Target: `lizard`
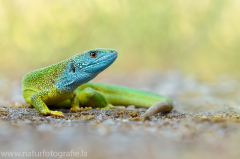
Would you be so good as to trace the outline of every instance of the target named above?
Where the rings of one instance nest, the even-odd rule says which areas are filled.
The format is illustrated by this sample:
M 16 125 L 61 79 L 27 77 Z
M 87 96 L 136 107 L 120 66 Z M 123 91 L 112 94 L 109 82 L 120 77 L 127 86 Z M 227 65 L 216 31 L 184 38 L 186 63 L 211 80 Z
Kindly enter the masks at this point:
M 49 115 L 63 117 L 65 117 L 61 111 L 53 111 L 47 107 L 53 105 L 58 106 L 71 107 L 70 111 L 75 112 L 81 111 L 80 106 L 89 106 L 103 108 L 110 108 L 119 105 L 125 106 L 128 105 L 134 105 L 137 107 L 142 107 L 149 108 L 144 115 L 145 119 L 159 112 L 169 112 L 174 108 L 174 104 L 171 98 L 163 96 L 157 94 L 128 87 L 108 84 L 102 84 L 89 81 L 91 80 L 108 67 L 115 61 L 118 55 L 117 51 L 113 49 L 108 49 L 99 48 L 95 49 L 92 49 L 75 55 L 70 58 L 55 64 L 27 73 L 22 79 L 22 93 L 25 100 L 28 103 L 38 110 L 38 112 L 44 115 Z

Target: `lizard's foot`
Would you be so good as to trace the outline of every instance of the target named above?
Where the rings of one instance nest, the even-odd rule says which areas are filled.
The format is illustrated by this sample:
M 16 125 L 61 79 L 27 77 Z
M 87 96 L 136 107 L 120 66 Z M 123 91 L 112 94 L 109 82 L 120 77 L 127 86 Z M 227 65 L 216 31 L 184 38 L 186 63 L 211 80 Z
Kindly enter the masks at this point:
M 111 109 L 115 107 L 111 104 L 106 104 L 108 105 L 101 108 L 106 109 Z
M 126 107 L 124 106 L 114 106 L 110 107 L 110 109 L 126 109 Z
M 69 110 L 72 112 L 79 112 L 83 110 L 83 109 L 78 106 L 79 107 L 73 107 Z
M 48 113 L 47 111 L 45 115 L 52 115 L 53 116 L 64 117 L 63 113 L 59 111 L 53 111 L 49 110 Z

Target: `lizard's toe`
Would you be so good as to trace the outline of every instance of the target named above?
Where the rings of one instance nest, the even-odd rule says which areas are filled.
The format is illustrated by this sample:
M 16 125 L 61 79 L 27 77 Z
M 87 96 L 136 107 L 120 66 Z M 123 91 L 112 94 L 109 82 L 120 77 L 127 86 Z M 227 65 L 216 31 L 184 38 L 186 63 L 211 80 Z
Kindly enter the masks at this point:
M 126 107 L 124 106 L 113 106 L 109 107 L 109 109 L 126 109 Z
M 111 104 L 107 104 L 107 105 L 101 108 L 105 109 L 109 109 L 113 108 L 114 109 L 116 107 Z
M 51 111 L 50 110 L 49 115 L 61 117 L 64 117 L 63 113 L 59 111 Z

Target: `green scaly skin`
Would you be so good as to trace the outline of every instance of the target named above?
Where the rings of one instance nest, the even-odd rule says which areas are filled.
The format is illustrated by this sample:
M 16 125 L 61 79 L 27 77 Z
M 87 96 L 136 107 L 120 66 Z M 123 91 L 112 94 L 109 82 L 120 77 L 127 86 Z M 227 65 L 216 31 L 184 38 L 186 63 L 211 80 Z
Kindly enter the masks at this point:
M 109 108 L 114 106 L 112 105 L 119 106 L 133 105 L 140 107 L 149 108 L 145 115 L 146 118 L 159 112 L 170 112 L 174 106 L 173 101 L 169 98 L 156 94 L 127 87 L 115 85 L 102 84 L 88 81 L 95 77 L 99 73 L 108 67 L 117 58 L 113 58 L 104 63 L 104 66 L 101 65 L 101 61 L 99 61 L 99 66 L 93 65 L 89 61 L 88 68 L 91 68 L 90 72 L 91 76 L 86 76 L 86 72 L 82 71 L 84 66 L 79 64 L 84 62 L 86 64 L 88 60 L 101 60 L 100 55 L 102 54 L 106 55 L 116 53 L 116 51 L 111 49 L 94 49 L 79 54 L 59 63 L 29 73 L 23 77 L 22 84 L 22 91 L 26 102 L 32 105 L 42 114 L 46 115 L 63 116 L 63 112 L 49 110 L 47 105 L 51 105 L 59 107 L 71 107 L 71 111 L 76 112 L 81 110 L 79 106 L 87 106 L 103 108 Z M 88 56 L 86 56 L 93 52 L 100 54 L 99 58 Z M 70 79 L 77 77 L 76 79 L 72 80 Z
M 112 105 L 119 106 L 123 106 L 134 105 L 138 107 L 148 108 L 154 104 L 160 101 L 166 101 L 172 104 L 173 106 L 173 102 L 170 98 L 153 93 L 132 88 L 128 87 L 120 86 L 116 85 L 102 84 L 94 82 L 88 82 L 84 84 L 83 84 L 76 89 L 76 91 L 80 104 L 80 105 L 84 106 L 99 107 L 105 108 L 107 107 L 111 107 Z M 70 107 L 70 100 L 68 100 L 63 102 L 56 105 L 56 106 L 63 107 Z M 88 99 L 86 98 L 86 94 L 88 94 Z M 168 110 L 171 111 L 172 109 Z

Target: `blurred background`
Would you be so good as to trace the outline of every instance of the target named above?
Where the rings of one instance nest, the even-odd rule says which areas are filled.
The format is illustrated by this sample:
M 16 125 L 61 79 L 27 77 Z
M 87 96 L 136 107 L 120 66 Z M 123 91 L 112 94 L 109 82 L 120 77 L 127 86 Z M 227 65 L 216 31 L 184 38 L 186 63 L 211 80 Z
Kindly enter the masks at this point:
M 36 151 L 49 150 L 66 152 L 72 149 L 87 151 L 90 158 L 168 158 L 191 159 L 209 158 L 214 159 L 239 158 L 240 120 L 240 61 L 240 0 L 110 0 L 0 0 L 0 151 Z M 66 118 L 57 118 L 39 115 L 34 108 L 28 108 L 21 93 L 21 79 L 27 72 L 54 64 L 71 57 L 76 54 L 94 48 L 115 48 L 119 53 L 118 59 L 106 70 L 101 73 L 95 80 L 105 83 L 112 83 L 142 89 L 173 98 L 175 105 L 174 111 L 169 114 L 158 114 L 149 121 L 132 121 L 132 116 L 119 112 L 113 113 L 111 109 L 97 113 L 97 109 L 81 112 L 81 116 L 77 116 L 72 113 L 66 113 Z M 142 114 L 145 110 L 138 109 Z M 67 108 L 64 112 L 70 112 Z M 130 109 L 135 107 L 130 105 Z
M 35 69 L 41 68 L 66 59 L 80 52 L 95 48 L 111 48 L 115 49 L 120 53 L 118 58 L 108 71 L 116 71 L 129 72 L 147 70 L 153 70 L 159 72 L 163 72 L 171 70 L 177 70 L 186 74 L 191 74 L 195 75 L 202 80 L 212 80 L 217 78 L 221 75 L 229 75 L 235 78 L 239 79 L 240 57 L 240 1 L 234 0 L 204 0 L 200 1 L 184 0 L 154 0 L 150 1 L 140 0 L 83 0 L 79 1 L 59 0 L 26 0 L 22 1 L 16 0 L 0 0 L 0 73 L 12 78 L 20 78 L 26 73 Z

